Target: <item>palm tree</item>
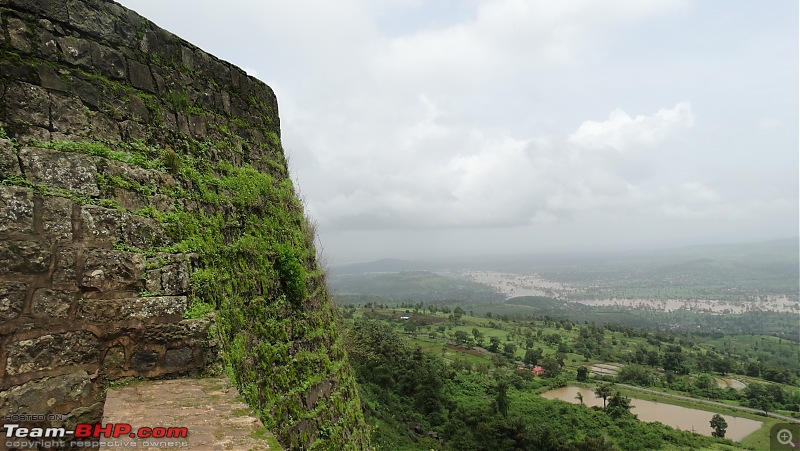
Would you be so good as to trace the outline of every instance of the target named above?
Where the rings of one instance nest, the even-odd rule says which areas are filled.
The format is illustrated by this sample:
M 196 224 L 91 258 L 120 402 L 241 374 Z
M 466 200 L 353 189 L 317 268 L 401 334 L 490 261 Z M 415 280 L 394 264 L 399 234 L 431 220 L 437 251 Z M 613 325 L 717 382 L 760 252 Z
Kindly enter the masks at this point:
M 578 392 L 575 397 L 575 398 L 579 400 L 580 404 L 583 405 L 583 396 L 581 392 Z
M 605 411 L 607 398 L 612 395 L 612 391 L 611 384 L 601 384 L 597 386 L 594 392 L 596 396 L 603 399 L 604 403 L 604 409 Z

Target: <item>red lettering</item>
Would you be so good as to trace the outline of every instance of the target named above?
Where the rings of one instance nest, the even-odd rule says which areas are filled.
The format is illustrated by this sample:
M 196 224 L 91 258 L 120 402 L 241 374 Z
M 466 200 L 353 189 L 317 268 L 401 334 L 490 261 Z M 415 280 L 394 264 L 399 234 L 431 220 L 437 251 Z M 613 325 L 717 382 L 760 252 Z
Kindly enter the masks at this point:
M 114 429 L 114 424 L 108 424 L 104 426 L 100 424 L 95 424 L 93 432 L 92 437 L 96 438 L 103 437 L 111 437 Z
M 114 425 L 113 433 L 113 437 L 116 438 L 121 436 L 122 435 L 126 435 L 130 433 L 132 429 L 130 425 L 130 424 L 123 423 L 119 423 L 119 424 Z
M 92 428 L 91 424 L 82 423 L 76 425 L 74 434 L 75 438 L 87 438 L 91 436 Z

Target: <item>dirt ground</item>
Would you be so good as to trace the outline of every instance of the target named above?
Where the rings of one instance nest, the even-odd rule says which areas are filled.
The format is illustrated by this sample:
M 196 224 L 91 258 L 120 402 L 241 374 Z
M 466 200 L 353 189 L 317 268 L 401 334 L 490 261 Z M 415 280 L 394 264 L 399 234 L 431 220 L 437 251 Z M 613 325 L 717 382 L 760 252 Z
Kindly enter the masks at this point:
M 203 378 L 137 382 L 127 386 L 109 389 L 106 401 L 103 420 L 103 425 L 124 423 L 131 424 L 132 432 L 121 437 L 103 439 L 109 442 L 100 449 L 118 449 L 133 446 L 131 442 L 136 442 L 136 449 L 155 450 L 268 450 L 281 449 L 274 437 L 264 429 L 260 420 L 253 416 L 252 411 L 241 400 L 235 388 L 224 378 Z M 186 428 L 188 435 L 184 438 L 140 438 L 136 436 L 144 427 L 153 429 L 153 436 L 159 435 L 154 429 L 159 428 Z

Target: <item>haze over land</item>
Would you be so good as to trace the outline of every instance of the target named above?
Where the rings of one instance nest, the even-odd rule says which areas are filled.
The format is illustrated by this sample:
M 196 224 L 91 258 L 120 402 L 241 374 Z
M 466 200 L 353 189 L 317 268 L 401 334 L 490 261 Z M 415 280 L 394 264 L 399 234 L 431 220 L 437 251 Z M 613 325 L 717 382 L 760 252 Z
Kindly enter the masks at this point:
M 332 263 L 392 257 L 411 258 L 489 253 L 629 250 L 711 243 L 761 241 L 798 235 L 798 5 L 796 1 L 746 2 L 683 0 L 619 1 L 386 1 L 296 2 L 123 0 L 125 4 L 211 52 L 241 66 L 273 87 L 280 101 L 284 145 L 312 216 L 318 220 L 322 247 Z

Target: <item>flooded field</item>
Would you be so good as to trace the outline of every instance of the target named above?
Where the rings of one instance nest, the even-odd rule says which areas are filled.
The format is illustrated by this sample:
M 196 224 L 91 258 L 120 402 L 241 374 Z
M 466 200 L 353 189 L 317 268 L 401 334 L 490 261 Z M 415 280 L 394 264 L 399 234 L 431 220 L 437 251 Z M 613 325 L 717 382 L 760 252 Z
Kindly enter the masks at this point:
M 715 412 L 688 408 L 674 405 L 631 398 L 632 411 L 641 421 L 654 422 L 659 422 L 677 429 L 686 430 L 711 437 L 712 428 L 709 423 Z M 574 386 L 568 386 L 546 392 L 540 395 L 548 399 L 558 399 L 575 404 L 581 403 L 576 397 L 577 393 L 581 393 L 583 397 L 583 403 L 588 406 L 603 406 L 603 399 L 595 397 L 593 390 Z M 726 437 L 738 441 L 760 428 L 764 423 L 748 419 L 726 415 L 722 415 L 728 424 Z
M 622 365 L 616 364 L 605 363 L 607 364 L 596 364 L 589 367 L 589 372 L 594 375 L 607 376 L 616 376 Z
M 724 314 L 739 314 L 750 311 L 793 312 L 800 312 L 800 303 L 792 300 L 785 296 L 766 296 L 757 300 L 739 301 L 728 301 L 708 299 L 695 299 L 691 300 L 675 299 L 662 300 L 658 299 L 602 299 L 573 301 L 581 304 L 595 307 L 599 306 L 620 308 L 630 310 L 646 310 L 670 312 L 678 310 L 684 310 L 696 312 Z
M 575 290 L 566 285 L 556 282 L 543 279 L 535 275 L 524 275 L 486 271 L 473 271 L 462 274 L 472 281 L 487 285 L 503 293 L 508 298 L 523 296 L 546 296 L 558 299 L 565 299 L 567 294 Z
M 544 296 L 593 307 L 612 307 L 623 310 L 643 310 L 669 312 L 683 310 L 701 313 L 724 314 L 739 314 L 751 311 L 783 312 L 800 313 L 800 302 L 785 295 L 754 296 L 744 300 L 734 301 L 714 299 L 659 299 L 637 298 L 633 299 L 605 298 L 578 300 L 569 300 L 575 293 L 586 292 L 585 288 L 580 289 L 565 283 L 561 283 L 542 278 L 535 274 L 527 275 L 488 271 L 468 271 L 460 275 L 474 282 L 489 286 L 505 295 L 507 299 L 522 296 Z

